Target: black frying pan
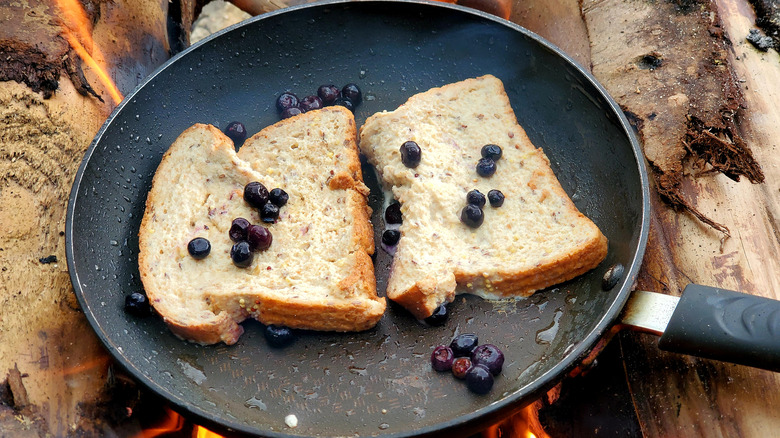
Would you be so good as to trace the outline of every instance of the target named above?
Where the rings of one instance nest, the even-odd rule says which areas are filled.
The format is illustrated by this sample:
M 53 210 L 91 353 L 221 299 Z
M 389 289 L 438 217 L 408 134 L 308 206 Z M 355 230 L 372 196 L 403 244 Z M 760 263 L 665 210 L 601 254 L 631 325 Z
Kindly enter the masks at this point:
M 617 319 L 637 275 L 645 247 L 648 228 L 648 182 L 638 145 L 621 111 L 597 82 L 562 52 L 523 28 L 486 14 L 451 5 L 415 1 L 322 2 L 267 14 L 219 33 L 181 53 L 148 78 L 119 105 L 95 137 L 76 176 L 68 208 L 67 255 L 72 282 L 86 316 L 109 351 L 134 377 L 200 423 L 218 430 L 270 436 L 408 435 L 436 433 L 467 434 L 523 407 L 574 368 Z M 450 307 L 451 315 L 445 326 L 432 328 L 416 321 L 403 309 L 393 304 L 375 329 L 358 334 L 302 333 L 291 348 L 269 349 L 256 322 L 245 322 L 246 332 L 236 346 L 198 346 L 176 339 L 158 317 L 138 318 L 124 313 L 124 296 L 142 290 L 137 267 L 137 234 L 152 177 L 165 150 L 184 129 L 197 122 L 223 127 L 232 120 L 243 121 L 251 134 L 278 120 L 274 105 L 276 94 L 288 89 L 305 96 L 322 83 L 360 83 L 366 98 L 355 114 L 359 126 L 372 112 L 394 109 L 414 93 L 488 72 L 502 78 L 518 118 L 535 144 L 545 150 L 559 179 L 580 210 L 595 221 L 610 241 L 608 258 L 593 272 L 520 301 L 493 302 L 460 295 Z M 498 345 L 507 354 L 505 368 L 489 395 L 472 395 L 459 380 L 431 370 L 429 359 L 432 349 L 462 332 L 476 332 L 482 341 Z M 603 292 L 600 281 L 607 267 L 620 262 L 627 268 L 617 287 Z M 376 228 L 381 231 L 382 193 L 367 171 Z M 375 264 L 382 294 L 390 257 L 378 248 Z M 291 413 L 299 419 L 297 428 L 288 428 L 283 420 Z

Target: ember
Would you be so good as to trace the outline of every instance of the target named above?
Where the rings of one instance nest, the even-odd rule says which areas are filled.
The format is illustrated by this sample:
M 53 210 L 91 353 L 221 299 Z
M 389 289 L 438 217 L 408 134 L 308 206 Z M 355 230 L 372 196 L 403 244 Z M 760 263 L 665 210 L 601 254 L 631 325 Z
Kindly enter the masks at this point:
M 167 435 L 167 434 L 180 431 L 184 426 L 185 421 L 183 417 L 169 408 L 164 407 L 166 414 L 159 424 L 144 430 L 135 438 L 153 438 Z

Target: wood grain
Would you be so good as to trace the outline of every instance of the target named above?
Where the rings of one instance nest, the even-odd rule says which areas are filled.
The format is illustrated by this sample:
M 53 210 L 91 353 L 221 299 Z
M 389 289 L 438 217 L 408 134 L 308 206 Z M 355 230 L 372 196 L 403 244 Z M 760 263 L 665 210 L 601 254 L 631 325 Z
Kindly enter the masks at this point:
M 95 419 L 97 410 L 89 408 L 103 403 L 108 379 L 109 359 L 81 312 L 72 290 L 66 264 L 64 231 L 67 200 L 75 173 L 87 147 L 114 105 L 93 70 L 82 63 L 80 74 L 103 100 L 89 94 L 83 95 L 66 69 L 61 69 L 50 95 L 15 81 L 0 81 L 0 241 L 0 303 L 3 309 L 0 319 L 0 370 L 18 370 L 19 374 L 13 393 L 26 392 L 25 405 L 36 407 L 9 417 L 9 422 L 27 422 L 32 436 L 45 435 L 62 436 L 93 431 L 103 422 Z M 167 0 L 86 2 L 92 26 L 89 30 L 95 42 L 82 44 L 99 59 L 97 46 L 105 58 L 96 60 L 107 65 L 114 81 L 127 92 L 168 57 L 166 26 Z M 61 13 L 51 2 L 29 0 L 24 2 L 7 2 L 0 6 L 0 22 L 20 25 L 3 26 L 3 38 L 39 47 L 54 64 L 73 55 L 61 34 Z M 42 421 L 45 427 L 33 427 Z M 15 376 L 9 371 L 9 381 Z
M 721 174 L 710 173 L 691 178 L 695 171 L 680 157 L 685 175 L 680 191 L 695 207 L 731 231 L 731 237 L 722 241 L 722 235 L 690 215 L 682 214 L 663 203 L 655 192 L 652 202 L 653 214 L 650 241 L 637 288 L 679 294 L 688 282 L 712 285 L 780 299 L 777 220 L 779 156 L 776 152 L 780 123 L 780 114 L 776 106 L 779 65 L 776 53 L 760 54 L 743 40 L 752 24 L 751 8 L 740 0 L 723 0 L 710 4 L 720 18 L 730 44 L 726 60 L 737 76 L 744 98 L 745 108 L 736 115 L 739 132 L 764 170 L 766 181 L 759 185 L 744 180 L 736 182 Z M 780 402 L 780 379 L 777 374 L 735 365 L 691 358 L 659 351 L 654 337 L 637 334 L 623 337 L 627 376 L 644 436 L 652 437 L 675 436 L 723 436 L 760 437 L 780 429 L 780 416 L 775 414 Z M 626 106 L 637 103 L 622 75 L 636 56 L 652 51 L 665 52 L 666 57 L 697 54 L 688 49 L 674 55 L 668 36 L 658 35 L 657 44 L 650 38 L 657 29 L 643 27 L 648 13 L 659 17 L 664 4 L 636 1 L 584 1 L 583 6 L 587 22 L 596 8 L 610 9 L 609 20 L 589 21 L 594 72 L 619 103 Z M 691 97 L 684 88 L 668 95 L 666 102 L 659 103 L 659 110 L 679 112 L 671 115 L 679 124 Z M 665 92 L 676 84 L 655 77 L 656 90 L 651 82 L 636 81 L 642 86 L 633 94 Z M 663 131 L 663 135 L 649 130 L 643 134 L 644 146 L 660 140 L 667 142 L 679 141 L 679 132 Z M 685 32 L 707 32 L 707 29 L 685 28 Z

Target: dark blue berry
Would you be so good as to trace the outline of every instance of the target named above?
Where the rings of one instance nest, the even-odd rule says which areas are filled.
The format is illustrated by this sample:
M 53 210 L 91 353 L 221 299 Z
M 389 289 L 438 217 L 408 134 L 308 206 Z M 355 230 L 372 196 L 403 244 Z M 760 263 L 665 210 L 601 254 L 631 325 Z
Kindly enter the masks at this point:
M 229 230 L 229 236 L 231 240 L 235 242 L 241 241 L 247 239 L 247 232 L 250 226 L 250 222 L 244 218 L 237 218 L 232 221 L 231 227 Z
M 260 208 L 268 202 L 269 197 L 269 193 L 266 187 L 261 182 L 249 182 L 244 189 L 244 200 L 251 206 L 255 208 Z
M 268 202 L 262 206 L 260 210 L 261 220 L 266 223 L 274 223 L 279 215 L 279 207 L 271 202 Z
M 210 242 L 206 239 L 202 237 L 196 237 L 189 242 L 187 247 L 190 255 L 194 258 L 198 260 L 202 259 L 209 255 L 211 248 Z
M 280 348 L 289 345 L 296 339 L 291 329 L 285 326 L 271 324 L 265 327 L 264 334 L 265 338 L 270 346 Z
M 484 365 L 493 375 L 497 375 L 501 372 L 504 362 L 504 356 L 500 349 L 494 345 L 490 344 L 485 344 L 476 347 L 472 352 L 471 360 L 474 365 Z
M 230 254 L 231 258 L 235 266 L 242 268 L 245 268 L 251 265 L 254 256 L 250 248 L 249 243 L 245 241 L 241 241 L 234 244 L 231 249 Z
M 350 101 L 355 105 L 359 105 L 362 101 L 362 93 L 359 87 L 355 83 L 351 83 L 346 85 L 342 88 L 341 93 L 342 98 L 346 99 Z
M 482 147 L 481 152 L 481 156 L 484 158 L 489 158 L 494 161 L 498 161 L 502 156 L 502 149 L 498 146 L 494 144 L 489 144 Z
M 476 334 L 464 333 L 454 338 L 451 343 L 450 347 L 455 355 L 455 357 L 470 357 L 473 351 L 478 345 L 478 337 Z
M 446 346 L 441 345 L 434 348 L 431 357 L 431 361 L 433 369 L 437 371 L 448 371 L 451 369 L 454 358 L 453 352 L 450 348 Z
M 413 141 L 406 141 L 401 145 L 400 149 L 401 159 L 404 165 L 409 168 L 414 168 L 418 166 L 421 160 L 421 149 L 417 143 Z
M 289 195 L 282 189 L 278 188 L 273 188 L 269 193 L 269 201 L 278 207 L 281 207 L 285 205 L 289 199 Z
M 394 202 L 387 207 L 384 214 L 385 222 L 387 224 L 402 224 L 402 219 L 401 206 L 399 202 Z
M 616 286 L 619 281 L 622 277 L 625 269 L 623 265 L 619 263 L 617 263 L 608 268 L 603 277 L 602 282 L 602 290 L 610 290 Z
M 490 177 L 495 173 L 496 169 L 496 164 L 494 160 L 489 158 L 481 158 L 478 162 L 476 166 L 476 170 L 479 175 L 483 177 Z
M 487 394 L 492 389 L 494 382 L 493 374 L 483 365 L 475 364 L 468 371 L 465 376 L 466 384 L 471 391 L 477 394 Z
M 303 113 L 303 111 L 298 107 L 291 107 L 293 108 L 288 108 L 282 111 L 281 113 L 281 117 L 282 119 L 286 119 Z
M 286 110 L 290 108 L 297 108 L 299 105 L 299 101 L 298 97 L 294 94 L 290 92 L 285 92 L 278 97 L 276 101 L 276 106 L 277 110 L 281 113 Z
M 135 292 L 125 297 L 125 311 L 131 314 L 138 316 L 144 316 L 150 314 L 150 307 L 148 299 L 143 293 Z
M 333 103 L 331 104 L 334 106 L 342 106 L 348 109 L 353 112 L 354 112 L 354 110 L 355 106 L 353 102 L 347 99 L 341 97 L 336 99 L 335 99 Z
M 482 208 L 486 203 L 486 198 L 484 194 L 477 190 L 472 190 L 467 193 L 467 203 Z
M 432 326 L 439 326 L 443 325 L 446 321 L 448 317 L 448 310 L 445 304 L 442 304 L 433 311 L 432 315 L 424 319 L 426 323 Z
M 225 134 L 233 141 L 234 145 L 239 146 L 243 143 L 247 136 L 246 128 L 242 123 L 237 121 L 233 121 L 228 124 L 224 131 Z
M 320 109 L 324 106 L 322 100 L 317 96 L 311 95 L 305 97 L 300 101 L 299 105 L 300 109 L 304 112 Z
M 385 245 L 389 246 L 393 246 L 397 244 L 400 238 L 400 231 L 392 229 L 390 230 L 385 230 L 382 235 L 382 241 Z
M 269 248 L 273 240 L 271 232 L 266 228 L 260 225 L 250 225 L 247 234 L 247 241 L 252 251 L 263 251 Z
M 322 100 L 323 104 L 327 106 L 333 104 L 335 100 L 341 96 L 340 90 L 334 85 L 322 85 L 318 88 L 317 93 L 318 97 Z
M 484 219 L 484 214 L 481 208 L 477 206 L 472 204 L 468 204 L 462 209 L 460 219 L 464 224 L 472 228 L 478 228 L 483 223 Z
M 452 373 L 456 378 L 461 379 L 465 379 L 467 373 L 473 366 L 469 358 L 465 357 L 458 357 L 453 361 L 452 368 Z
M 503 205 L 505 198 L 503 194 L 500 190 L 493 189 L 488 192 L 488 199 L 492 207 L 499 207 Z

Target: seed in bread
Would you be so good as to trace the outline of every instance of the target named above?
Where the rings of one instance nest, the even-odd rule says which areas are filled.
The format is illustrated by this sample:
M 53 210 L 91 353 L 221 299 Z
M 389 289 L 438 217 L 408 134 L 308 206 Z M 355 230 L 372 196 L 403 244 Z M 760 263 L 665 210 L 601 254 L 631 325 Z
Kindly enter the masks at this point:
M 278 122 L 248 139 L 237 154 L 230 139 L 213 126 L 198 124 L 184 131 L 165 154 L 154 176 L 139 234 L 139 268 L 144 287 L 151 303 L 177 336 L 200 344 L 235 343 L 243 332 L 240 322 L 250 317 L 265 323 L 313 330 L 358 331 L 374 327 L 384 312 L 386 300 L 377 296 L 371 255 L 374 250 L 367 200 L 368 190 L 363 183 L 359 165 L 354 118 L 347 109 L 335 107 L 310 112 Z M 273 235 L 273 243 L 265 251 L 253 252 L 251 264 L 244 268 L 237 267 L 229 256 L 234 243 L 229 232 L 235 218 L 245 218 L 250 224 L 261 224 L 260 213 L 243 199 L 244 188 L 251 181 L 259 181 L 268 187 L 283 187 L 290 196 L 275 223 L 268 226 Z M 187 243 L 198 236 L 211 242 L 211 253 L 200 261 L 187 253 Z
M 494 297 L 527 296 L 536 291 L 573 278 L 595 267 L 607 254 L 607 241 L 595 224 L 578 211 L 557 180 L 544 153 L 532 144 L 517 121 L 500 79 L 488 75 L 435 88 L 412 97 L 395 111 L 378 113 L 368 118 L 360 131 L 360 147 L 401 204 L 403 222 L 387 288 L 387 297 L 399 303 L 420 319 L 430 316 L 436 307 L 453 300 L 458 283 L 466 290 Z M 409 140 L 417 143 L 422 152 L 420 163 L 412 170 L 405 165 L 398 146 Z M 494 193 L 490 203 L 501 208 L 475 206 L 465 213 L 467 192 Z M 489 169 L 478 169 L 477 162 L 490 159 Z

